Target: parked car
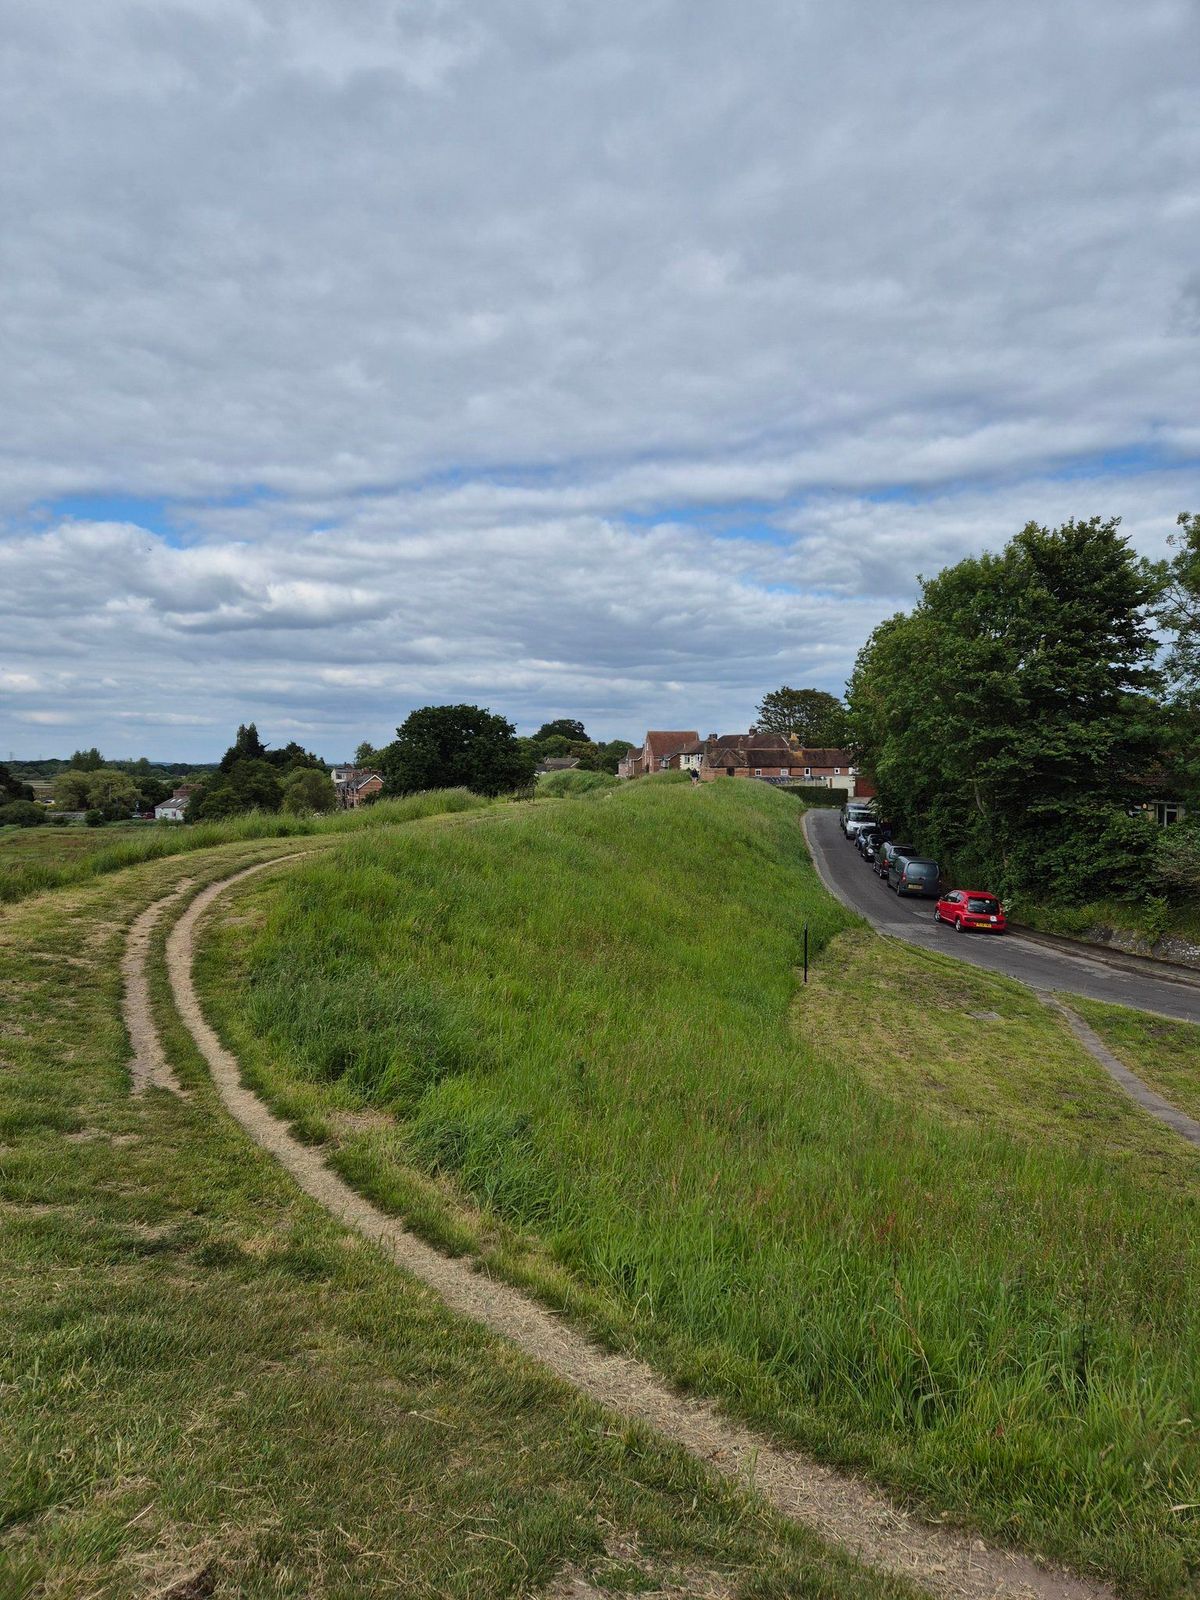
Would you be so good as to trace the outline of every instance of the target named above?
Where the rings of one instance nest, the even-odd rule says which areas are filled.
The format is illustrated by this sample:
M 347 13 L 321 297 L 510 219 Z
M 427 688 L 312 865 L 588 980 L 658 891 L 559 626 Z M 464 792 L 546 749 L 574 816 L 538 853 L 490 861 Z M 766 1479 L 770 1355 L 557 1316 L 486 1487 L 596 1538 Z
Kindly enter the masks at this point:
M 940 869 L 937 862 L 927 858 L 895 856 L 888 872 L 888 885 L 899 895 L 906 895 L 938 899 L 940 892 Z
M 874 851 L 882 841 L 883 833 L 881 826 L 873 820 L 870 824 L 860 829 L 854 839 L 856 849 L 868 859 L 873 859 Z
M 973 930 L 1003 933 L 1007 927 L 1005 914 L 997 897 L 985 891 L 958 888 L 950 890 L 940 897 L 934 909 L 935 922 L 950 924 L 958 934 Z
M 898 857 L 914 857 L 920 854 L 914 845 L 887 840 L 877 851 L 873 867 L 879 877 L 887 878 L 891 867 L 892 861 Z
M 877 820 L 872 812 L 849 816 L 845 822 L 844 829 L 847 838 L 853 842 L 860 831 L 865 828 L 874 826 Z
M 840 813 L 840 825 L 843 833 L 848 835 L 848 824 L 851 819 L 871 818 L 873 821 L 873 807 L 869 801 L 848 801 L 842 807 Z

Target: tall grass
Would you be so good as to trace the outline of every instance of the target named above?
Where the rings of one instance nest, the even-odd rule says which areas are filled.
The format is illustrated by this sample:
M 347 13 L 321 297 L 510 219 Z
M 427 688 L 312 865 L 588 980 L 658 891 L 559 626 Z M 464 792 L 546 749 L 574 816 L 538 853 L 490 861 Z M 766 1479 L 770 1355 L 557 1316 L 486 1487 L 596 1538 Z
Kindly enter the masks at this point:
M 462 811 L 490 803 L 464 789 L 420 793 L 381 801 L 372 806 L 324 815 L 291 816 L 280 813 L 248 812 L 225 820 L 192 824 L 158 824 L 122 834 L 119 842 L 105 846 L 102 832 L 96 832 L 97 847 L 85 854 L 63 852 L 63 859 L 56 860 L 46 851 L 39 860 L 26 853 L 12 860 L 0 853 L 0 903 L 14 903 L 46 890 L 74 885 L 120 869 L 169 856 L 241 841 L 360 831 L 444 813 Z M 36 844 L 50 847 L 74 834 L 74 830 L 45 830 L 39 830 Z
M 819 954 L 850 920 L 819 887 L 801 842 L 795 803 L 752 783 L 684 788 L 644 781 L 597 800 L 498 816 L 487 827 L 448 835 L 359 837 L 259 892 L 267 917 L 248 950 L 238 929 L 244 982 L 222 1007 L 225 1022 L 260 1040 L 262 1060 L 339 1100 L 395 1112 L 406 1159 L 454 1178 L 486 1210 L 540 1236 L 559 1263 L 623 1307 L 620 1327 L 680 1378 L 721 1392 L 781 1433 L 839 1457 L 998 1532 L 1157 1593 L 1183 1592 L 1200 1563 L 1200 1188 L 1194 1163 L 1153 1139 L 1147 1164 L 1092 1148 L 1054 1102 L 1036 1138 L 1002 1116 L 943 1114 L 921 1071 L 921 1033 L 977 1072 L 981 1105 L 1004 1093 L 1006 1049 L 1033 1085 L 1044 1055 L 1077 1086 L 1081 1107 L 1141 1133 L 1142 1124 L 1030 998 L 1011 985 L 946 964 L 916 1007 L 874 991 L 874 973 L 902 978 L 921 959 L 876 940 L 840 997 L 846 1031 L 792 1023 L 802 925 Z M 856 1019 L 892 1005 L 896 1035 L 876 1038 L 869 1073 L 856 1055 Z M 969 1009 L 991 1002 L 1011 1012 L 987 1038 Z M 889 1058 L 906 1068 L 889 1090 Z
M 569 798 L 612 789 L 618 786 L 619 780 L 614 776 L 602 772 L 569 769 L 546 774 L 538 782 L 536 791 L 539 797 Z

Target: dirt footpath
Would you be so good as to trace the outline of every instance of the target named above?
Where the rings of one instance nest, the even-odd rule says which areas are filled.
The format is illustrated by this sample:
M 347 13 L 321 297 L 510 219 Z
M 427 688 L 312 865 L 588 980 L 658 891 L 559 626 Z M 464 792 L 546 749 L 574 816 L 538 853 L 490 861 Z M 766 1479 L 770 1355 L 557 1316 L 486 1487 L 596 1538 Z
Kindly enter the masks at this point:
M 319 1151 L 301 1143 L 241 1081 L 239 1066 L 204 1019 L 193 982 L 192 967 L 197 926 L 219 895 L 256 873 L 295 857 L 284 857 L 247 868 L 202 890 L 175 924 L 167 943 L 168 970 L 176 1007 L 210 1067 L 223 1103 L 245 1130 L 292 1174 L 298 1184 L 332 1214 L 384 1250 L 404 1270 L 422 1281 L 456 1311 L 489 1327 L 596 1402 L 627 1419 L 636 1419 L 720 1472 L 753 1488 L 777 1509 L 875 1568 L 901 1576 L 936 1594 L 985 1600 L 1000 1596 L 1048 1600 L 1116 1600 L 1112 1588 L 991 1545 L 968 1533 L 929 1526 L 856 1477 L 826 1467 L 797 1451 L 781 1449 L 724 1415 L 711 1403 L 680 1395 L 643 1362 L 602 1350 L 550 1311 L 507 1285 L 488 1278 L 467 1260 L 444 1257 L 361 1197 L 326 1166 Z M 181 890 L 143 912 L 131 931 L 125 969 L 128 996 L 141 997 L 134 1009 L 150 1027 L 145 969 L 150 928 Z M 150 1048 L 143 1033 L 133 1035 L 140 1080 L 177 1088 L 159 1040 Z

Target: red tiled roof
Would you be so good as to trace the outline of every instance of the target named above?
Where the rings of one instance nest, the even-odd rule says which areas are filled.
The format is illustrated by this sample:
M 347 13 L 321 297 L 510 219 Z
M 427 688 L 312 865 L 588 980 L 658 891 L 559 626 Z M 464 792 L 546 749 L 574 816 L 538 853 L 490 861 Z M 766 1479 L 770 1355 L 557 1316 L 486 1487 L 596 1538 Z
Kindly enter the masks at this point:
M 806 749 L 802 747 L 795 752 L 794 761 L 798 764 L 815 767 L 839 767 L 845 770 L 853 763 L 850 753 L 844 749 L 822 748 Z
M 693 730 L 671 731 L 647 731 L 643 752 L 656 761 L 677 751 L 684 745 L 698 743 L 698 733 Z

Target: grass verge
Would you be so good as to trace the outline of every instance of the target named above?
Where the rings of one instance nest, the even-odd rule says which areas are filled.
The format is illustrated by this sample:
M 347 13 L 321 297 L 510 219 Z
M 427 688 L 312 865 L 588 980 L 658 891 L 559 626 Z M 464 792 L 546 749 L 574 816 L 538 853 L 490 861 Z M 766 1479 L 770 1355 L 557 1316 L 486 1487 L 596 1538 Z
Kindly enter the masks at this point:
M 477 1598 L 528 1593 L 581 1576 L 606 1592 L 631 1595 L 676 1580 L 694 1592 L 774 1600 L 793 1595 L 901 1600 L 906 1587 L 865 1574 L 638 1428 L 624 1428 L 479 1329 L 461 1322 L 310 1203 L 222 1112 L 185 1035 L 163 1014 L 188 1100 L 153 1091 L 137 1102 L 129 1098 L 118 967 L 125 929 L 137 910 L 187 876 L 197 885 L 294 845 L 250 844 L 154 864 L 31 902 L 5 917 L 0 950 L 0 1593 L 28 1600 L 127 1599 L 161 1593 L 335 1600 L 370 1595 Z
M 1200 1026 L 1092 1001 L 1072 1000 L 1071 1004 L 1089 1023 L 1125 1065 L 1158 1093 L 1195 1119 L 1200 1120 Z
M 814 878 L 791 800 L 747 783 L 685 787 L 648 782 L 450 834 L 353 839 L 319 861 L 238 895 L 235 927 L 213 930 L 198 973 L 211 1010 L 257 1086 L 309 1136 L 332 1139 L 341 1171 L 449 1248 L 468 1248 L 684 1381 L 720 1395 L 777 1435 L 858 1465 L 930 1506 L 1153 1594 L 1185 1593 L 1200 1564 L 1200 1262 L 1198 1158 L 1123 1097 L 1055 1019 L 1020 986 L 860 933 Z M 805 921 L 819 965 L 806 993 L 797 994 L 795 965 Z

